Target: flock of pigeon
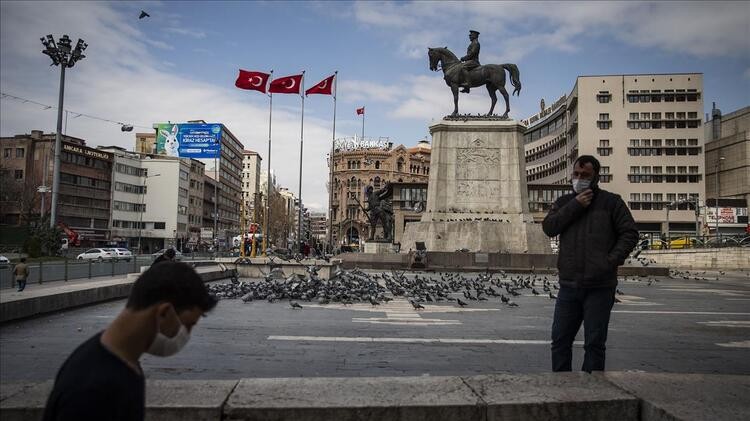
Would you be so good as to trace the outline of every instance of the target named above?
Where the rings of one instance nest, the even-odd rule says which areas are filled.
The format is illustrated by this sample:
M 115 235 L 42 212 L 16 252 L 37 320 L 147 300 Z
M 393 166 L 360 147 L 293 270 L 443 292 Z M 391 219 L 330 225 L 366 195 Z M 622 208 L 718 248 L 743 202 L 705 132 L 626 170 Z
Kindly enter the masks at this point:
M 240 299 L 245 302 L 264 300 L 271 302 L 288 301 L 291 308 L 302 309 L 300 302 L 320 304 L 339 303 L 343 304 L 366 303 L 376 306 L 398 297 L 406 298 L 416 310 L 424 308 L 421 303 L 446 302 L 462 307 L 470 306 L 472 302 L 497 300 L 510 307 L 518 307 L 513 298 L 523 295 L 544 296 L 552 300 L 556 299 L 556 276 L 539 274 L 507 274 L 501 271 L 497 274 L 483 273 L 473 276 L 452 272 L 408 275 L 399 271 L 368 273 L 359 269 L 347 270 L 338 268 L 328 280 L 318 276 L 319 266 L 307 266 L 306 274 L 286 276 L 280 268 L 275 268 L 261 280 L 253 281 L 234 280 L 230 283 L 209 284 L 209 291 L 221 299 Z

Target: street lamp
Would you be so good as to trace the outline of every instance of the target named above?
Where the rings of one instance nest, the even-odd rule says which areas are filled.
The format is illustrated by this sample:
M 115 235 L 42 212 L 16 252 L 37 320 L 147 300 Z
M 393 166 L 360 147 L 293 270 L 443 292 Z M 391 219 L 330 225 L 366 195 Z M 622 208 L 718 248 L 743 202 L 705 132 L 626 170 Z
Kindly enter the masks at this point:
M 141 239 L 142 239 L 143 215 L 145 211 L 145 198 L 147 182 L 148 178 L 158 177 L 161 174 L 154 174 L 149 176 L 148 175 L 144 176 L 143 188 L 141 195 L 141 202 L 142 208 L 139 213 L 139 225 L 138 250 L 138 254 L 142 254 Z
M 719 199 L 720 195 L 719 186 L 719 175 L 721 163 L 727 158 L 720 156 L 716 164 L 715 185 L 716 190 L 715 201 L 716 199 L 715 206 L 715 228 L 717 239 L 717 241 L 720 241 L 719 236 Z
M 59 65 L 61 69 L 60 78 L 58 110 L 57 129 L 55 142 L 54 159 L 53 180 L 50 219 L 50 227 L 54 227 L 56 223 L 57 213 L 57 206 L 59 191 L 60 173 L 61 138 L 65 72 L 66 67 L 72 68 L 76 62 L 84 58 L 83 53 L 88 45 L 80 38 L 72 51 L 71 48 L 71 40 L 67 35 L 63 35 L 56 44 L 52 35 L 48 35 L 40 39 L 45 48 L 42 52 L 47 55 L 52 59 L 52 65 Z

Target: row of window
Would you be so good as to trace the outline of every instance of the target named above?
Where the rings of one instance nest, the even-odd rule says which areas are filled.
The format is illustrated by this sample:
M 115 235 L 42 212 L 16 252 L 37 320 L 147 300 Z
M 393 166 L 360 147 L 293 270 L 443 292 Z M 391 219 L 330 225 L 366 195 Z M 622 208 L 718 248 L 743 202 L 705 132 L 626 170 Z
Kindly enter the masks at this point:
M 87 187 L 104 190 L 111 190 L 111 185 L 109 181 L 101 180 L 88 177 L 65 173 L 60 173 L 60 182 L 62 183 L 74 185 L 83 187 Z
M 4 148 L 3 153 L 3 157 L 5 158 L 12 159 L 13 157 L 13 148 Z M 24 158 L 25 156 L 25 148 L 15 148 L 15 158 Z
M 113 220 L 111 225 L 115 228 L 143 229 L 165 229 L 166 225 L 165 222 L 145 222 L 133 221 L 117 220 Z
M 113 201 L 113 208 L 114 210 L 130 212 L 146 212 L 146 205 L 143 203 L 137 203 L 118 201 Z
M 676 201 L 685 201 L 689 198 L 692 200 L 697 200 L 700 194 L 696 193 L 631 193 L 630 196 L 628 205 L 631 210 L 664 210 L 668 204 Z M 682 203 L 677 205 L 672 209 L 681 210 L 686 210 L 690 209 L 690 203 Z
M 119 182 L 115 182 L 115 190 L 127 193 L 140 194 L 146 194 L 146 186 L 134 185 L 126 183 Z
M 698 174 L 681 174 L 673 175 L 675 174 L 661 175 L 644 175 L 628 175 L 628 181 L 631 183 L 699 183 L 702 179 L 702 175 Z
M 526 144 L 544 137 L 551 133 L 554 133 L 555 131 L 564 127 L 566 122 L 566 118 L 564 113 L 552 121 L 544 124 L 544 125 L 524 134 L 524 143 Z
M 553 141 L 546 144 L 540 147 L 535 148 L 527 152 L 525 159 L 526 163 L 532 162 L 557 151 L 563 148 L 567 145 L 567 137 L 562 137 L 561 141 Z
M 80 166 L 84 166 L 97 169 L 110 169 L 110 162 L 86 156 L 63 151 L 61 155 L 61 162 L 69 163 Z
M 677 120 L 694 119 L 698 118 L 697 112 L 664 112 L 664 120 Z M 634 112 L 636 113 L 629 113 L 629 120 L 661 120 L 662 114 L 661 112 L 644 112 L 640 113 Z
M 148 172 L 146 168 L 140 168 L 120 163 L 115 163 L 115 171 L 122 174 L 135 176 L 142 177 L 147 176 Z

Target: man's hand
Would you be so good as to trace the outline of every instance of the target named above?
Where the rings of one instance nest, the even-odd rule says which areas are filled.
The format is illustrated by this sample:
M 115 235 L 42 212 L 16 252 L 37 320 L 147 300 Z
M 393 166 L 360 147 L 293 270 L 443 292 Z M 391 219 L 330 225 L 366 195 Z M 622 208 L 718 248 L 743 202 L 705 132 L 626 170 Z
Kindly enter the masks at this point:
M 592 200 L 593 196 L 593 190 L 591 189 L 587 189 L 580 193 L 576 196 L 576 200 L 585 208 L 589 206 Z

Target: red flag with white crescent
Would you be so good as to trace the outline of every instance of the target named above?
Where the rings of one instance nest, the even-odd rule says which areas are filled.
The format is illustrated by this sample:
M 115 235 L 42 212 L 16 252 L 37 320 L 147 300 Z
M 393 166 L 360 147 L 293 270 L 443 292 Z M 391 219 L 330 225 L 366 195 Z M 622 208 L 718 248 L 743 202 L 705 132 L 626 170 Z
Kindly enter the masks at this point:
M 235 86 L 241 89 L 250 90 L 256 90 L 266 94 L 267 83 L 271 74 L 253 71 L 248 71 L 240 69 L 238 77 L 235 83 Z
M 270 93 L 293 94 L 299 94 L 301 90 L 301 85 L 303 74 L 298 74 L 300 75 L 295 75 L 278 78 L 273 80 L 270 85 L 269 90 Z
M 361 107 L 356 109 L 356 114 L 359 115 L 364 115 L 365 113 L 365 107 Z
M 331 76 L 323 80 L 314 86 L 306 90 L 305 94 L 307 95 L 314 94 L 333 95 L 333 87 L 335 75 L 331 75 Z

